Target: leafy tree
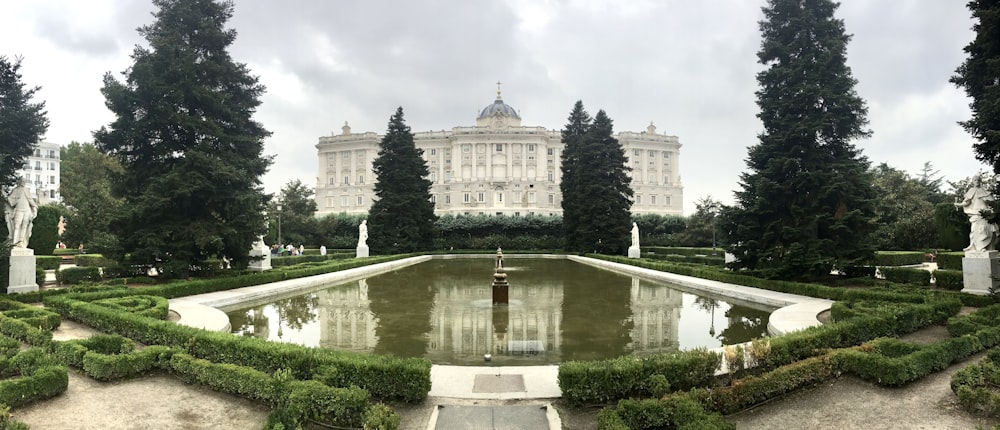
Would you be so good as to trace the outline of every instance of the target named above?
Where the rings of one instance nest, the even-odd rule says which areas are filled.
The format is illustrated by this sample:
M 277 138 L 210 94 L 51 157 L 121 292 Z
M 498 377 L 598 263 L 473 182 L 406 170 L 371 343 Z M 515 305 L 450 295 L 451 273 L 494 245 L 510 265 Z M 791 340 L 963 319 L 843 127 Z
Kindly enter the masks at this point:
M 388 122 L 388 131 L 380 143 L 380 150 L 372 165 L 376 176 L 375 190 L 376 198 L 369 212 L 369 245 L 375 253 L 394 253 L 430 249 L 433 237 L 435 218 L 433 204 L 430 200 L 431 183 L 427 178 L 429 171 L 420 149 L 416 148 L 410 128 L 404 123 L 403 110 L 400 106 Z
M 627 173 L 630 169 L 626 164 L 627 160 L 624 149 L 613 135 L 613 122 L 602 109 L 588 126 L 588 116 L 583 109 L 582 102 L 578 101 L 571 112 L 569 122 L 563 132 L 564 147 L 561 189 L 563 196 L 563 221 L 567 247 L 570 251 L 614 254 L 623 253 L 630 244 L 631 217 L 629 212 L 633 193 Z
M 713 198 L 709 195 L 700 199 L 696 202 L 696 209 L 695 213 L 688 217 L 685 229 L 682 233 L 678 234 L 677 241 L 679 246 L 702 247 L 708 247 L 718 243 L 717 230 L 717 216 L 722 207 L 721 203 Z
M 360 214 L 354 214 L 341 213 L 337 214 L 329 214 L 321 218 L 317 222 L 317 243 L 332 248 L 351 249 L 352 253 L 358 241 L 358 226 L 366 217 L 366 215 Z M 273 220 L 271 226 L 272 230 L 275 229 Z
M 90 251 L 103 252 L 115 249 L 116 238 L 110 233 L 110 223 L 115 213 L 121 208 L 122 199 L 114 196 L 111 191 L 111 178 L 123 173 L 121 165 L 113 158 L 100 152 L 94 144 L 71 142 L 69 146 L 62 148 L 60 152 L 61 164 L 61 172 L 60 193 L 64 202 L 69 208 L 66 218 L 66 230 L 63 235 L 64 242 L 74 248 L 80 244 L 85 244 Z
M 741 175 L 742 190 L 736 192 L 736 206 L 722 211 L 723 223 L 731 252 L 739 258 L 736 266 L 761 270 L 764 276 L 786 278 L 828 274 L 832 267 L 859 264 L 872 260 L 874 249 L 868 239 L 874 227 L 874 195 L 868 171 L 868 162 L 850 140 L 868 136 L 865 103 L 853 90 L 856 83 L 846 62 L 846 49 L 850 36 L 845 33 L 843 22 L 833 16 L 838 5 L 830 0 L 769 0 L 760 23 L 763 39 L 758 59 L 767 68 L 756 76 L 760 87 L 756 94 L 764 130 L 759 136 L 760 143 L 748 149 L 748 171 Z
M 876 230 L 873 237 L 878 250 L 920 250 L 940 247 L 932 194 L 926 183 L 920 179 L 910 177 L 907 173 L 882 163 L 871 170 L 875 192 L 880 197 L 876 200 L 875 215 Z
M 632 221 L 636 223 L 640 230 L 640 244 L 643 246 L 669 246 L 676 245 L 676 237 L 680 235 L 686 228 L 685 217 L 674 215 L 644 214 L 632 214 Z
M 317 205 L 313 197 L 315 191 L 298 180 L 288 182 L 280 192 L 278 199 L 282 204 L 281 218 L 282 238 L 283 242 L 297 245 L 306 243 L 319 245 L 317 234 L 318 223 L 315 217 Z M 269 205 L 269 230 L 276 235 L 277 221 L 277 202 L 273 201 Z M 271 243 L 277 243 L 277 237 L 271 237 Z
M 964 90 L 971 99 L 972 118 L 960 123 L 978 142 L 973 145 L 977 159 L 988 163 L 992 168 L 994 173 L 1000 173 L 1000 106 L 997 102 L 1000 98 L 1000 88 L 997 84 L 997 80 L 1000 76 L 1000 2 L 993 0 L 973 0 L 966 3 L 976 21 L 973 27 L 977 37 L 963 49 L 968 55 L 966 61 L 956 69 L 956 75 L 949 80 Z
M 19 71 L 21 66 L 21 58 L 16 58 L 12 61 L 4 56 L 0 56 L 0 188 L 5 189 L 14 185 L 17 178 L 17 170 L 21 169 L 25 162 L 47 129 L 49 124 L 43 102 L 32 103 L 32 99 L 39 87 L 26 88 Z
M 114 194 L 124 199 L 123 209 L 110 223 L 122 246 L 112 254 L 118 257 L 129 255 L 131 263 L 158 266 L 167 276 L 186 276 L 191 265 L 212 257 L 230 257 L 235 267 L 246 267 L 250 247 L 264 228 L 262 216 L 266 199 L 260 181 L 272 160 L 262 155 L 264 139 L 271 134 L 251 118 L 265 89 L 245 65 L 233 61 L 226 49 L 236 38 L 236 31 L 224 27 L 233 14 L 233 3 L 208 0 L 154 0 L 156 22 L 138 29 L 151 47 L 136 46 L 123 83 L 106 74 L 102 90 L 108 107 L 117 117 L 110 125 L 94 133 L 98 148 L 118 160 L 124 171 L 113 179 Z
M 58 205 L 43 205 L 38 208 L 37 215 L 32 224 L 32 233 L 27 247 L 33 249 L 37 255 L 52 255 L 59 239 L 58 226 L 62 211 Z

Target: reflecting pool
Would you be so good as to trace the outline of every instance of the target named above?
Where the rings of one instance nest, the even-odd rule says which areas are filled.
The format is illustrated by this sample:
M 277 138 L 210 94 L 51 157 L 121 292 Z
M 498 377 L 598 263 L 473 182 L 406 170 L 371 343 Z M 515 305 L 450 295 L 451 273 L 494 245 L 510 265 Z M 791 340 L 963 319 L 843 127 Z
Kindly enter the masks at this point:
M 491 284 L 495 261 L 489 258 L 433 260 L 388 273 L 291 297 L 228 311 L 234 333 L 311 346 L 405 357 L 426 357 L 436 364 L 483 365 L 485 353 L 491 353 L 493 365 L 533 365 L 669 352 L 698 347 L 713 347 L 744 342 L 765 336 L 770 310 L 763 307 L 757 309 L 682 292 L 666 285 L 611 272 L 563 259 L 508 258 L 503 261 L 510 285 L 508 305 L 492 305 Z

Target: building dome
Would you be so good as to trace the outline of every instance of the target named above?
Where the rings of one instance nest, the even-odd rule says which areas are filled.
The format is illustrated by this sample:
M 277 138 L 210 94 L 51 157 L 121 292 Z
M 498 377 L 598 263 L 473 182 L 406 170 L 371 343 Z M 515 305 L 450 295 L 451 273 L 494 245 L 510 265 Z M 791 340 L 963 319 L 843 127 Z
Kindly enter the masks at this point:
M 484 119 L 498 114 L 518 119 L 520 118 L 516 110 L 508 104 L 504 103 L 498 92 L 497 98 L 494 102 L 483 109 L 477 119 Z

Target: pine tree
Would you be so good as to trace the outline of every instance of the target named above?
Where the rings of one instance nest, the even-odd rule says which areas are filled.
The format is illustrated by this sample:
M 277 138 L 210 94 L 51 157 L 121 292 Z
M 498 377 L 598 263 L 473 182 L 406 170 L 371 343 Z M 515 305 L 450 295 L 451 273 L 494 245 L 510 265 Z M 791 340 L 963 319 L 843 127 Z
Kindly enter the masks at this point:
M 613 123 L 603 110 L 599 111 L 591 123 L 579 100 L 570 115 L 570 121 L 563 133 L 564 148 L 561 187 L 563 194 L 563 219 L 567 250 L 579 252 L 596 252 L 608 254 L 621 254 L 629 247 L 631 226 L 630 213 L 632 193 L 625 152 L 618 140 L 613 137 Z
M 124 74 L 124 83 L 106 74 L 102 91 L 108 107 L 118 117 L 108 126 L 94 133 L 98 148 L 120 161 L 125 173 L 114 178 L 114 192 L 124 199 L 123 208 L 111 224 L 121 243 L 116 257 L 130 256 L 130 263 L 157 266 L 169 276 L 186 276 L 189 268 L 211 257 L 229 257 L 237 268 L 246 265 L 251 245 L 264 228 L 262 213 L 266 199 L 260 180 L 272 161 L 263 154 L 263 140 L 271 134 L 251 118 L 265 89 L 243 64 L 232 61 L 227 49 L 236 38 L 236 31 L 224 27 L 233 14 L 233 3 L 208 0 L 155 0 L 155 22 L 138 30 L 150 45 L 148 49 L 137 45 L 132 56 L 134 63 Z
M 974 144 L 976 158 L 989 164 L 995 173 L 1000 173 L 1000 106 L 997 102 L 1000 98 L 1000 54 L 1000 0 L 972 0 L 967 5 L 977 23 L 972 27 L 976 32 L 976 38 L 963 49 L 968 55 L 966 61 L 956 70 L 956 74 L 950 81 L 963 89 L 971 99 L 972 118 L 959 123 L 979 142 Z
M 581 220 L 587 216 L 586 202 L 581 199 L 580 192 L 583 188 L 581 181 L 586 180 L 581 176 L 582 166 L 581 152 L 587 141 L 587 133 L 592 119 L 584 109 L 582 102 L 577 100 L 570 114 L 568 123 L 561 133 L 564 147 L 561 156 L 561 176 L 560 188 L 562 196 L 561 206 L 563 210 L 563 226 L 566 248 L 586 253 L 589 243 L 584 243 L 587 238 L 578 234 Z
M 410 128 L 405 123 L 401 106 L 390 119 L 386 134 L 380 143 L 380 150 L 372 165 L 376 175 L 375 192 L 376 198 L 369 212 L 369 247 L 376 253 L 402 253 L 430 249 L 433 237 L 435 217 L 430 193 L 431 183 L 428 179 L 429 171 L 426 161 L 422 157 L 423 150 L 416 148 Z
M 32 99 L 39 87 L 26 88 L 20 73 L 21 59 L 17 58 L 12 61 L 4 56 L 0 56 L 0 188 L 6 188 L 14 185 L 17 179 L 17 171 L 22 168 L 26 159 L 32 152 L 49 125 L 44 108 L 44 102 L 32 103 Z
M 756 75 L 760 88 L 756 93 L 764 130 L 759 136 L 759 144 L 749 148 L 748 171 L 741 175 L 742 190 L 736 192 L 736 206 L 723 210 L 720 224 L 725 231 L 730 249 L 739 259 L 737 266 L 760 270 L 769 277 L 791 278 L 827 274 L 832 268 L 862 263 L 872 259 L 874 250 L 868 237 L 873 230 L 874 198 L 867 160 L 850 141 L 868 136 L 865 103 L 854 91 L 855 81 L 846 62 L 846 49 L 850 36 L 846 34 L 841 20 L 833 17 L 838 4 L 828 0 L 769 0 L 760 23 L 763 39 L 758 59 L 767 69 Z

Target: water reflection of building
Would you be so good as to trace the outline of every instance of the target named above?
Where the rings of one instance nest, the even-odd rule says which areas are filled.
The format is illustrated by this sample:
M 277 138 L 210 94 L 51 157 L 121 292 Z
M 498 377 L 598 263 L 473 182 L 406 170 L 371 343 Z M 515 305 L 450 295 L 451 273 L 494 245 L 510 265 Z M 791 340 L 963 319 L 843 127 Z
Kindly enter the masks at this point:
M 509 287 L 510 305 L 495 307 L 491 305 L 491 286 L 485 281 L 483 287 L 455 286 L 443 286 L 437 290 L 434 308 L 431 313 L 431 330 L 428 354 L 430 359 L 478 359 L 488 352 L 497 355 L 535 354 L 544 350 L 547 355 L 558 354 L 561 343 L 560 331 L 563 290 L 562 285 L 549 284 Z
M 633 352 L 673 352 L 679 349 L 678 334 L 681 309 L 683 305 L 682 292 L 660 285 L 640 281 L 634 277 L 632 281 L 630 306 L 633 316 L 633 327 L 630 333 Z
M 346 286 L 339 288 L 332 288 L 318 291 L 320 330 L 320 347 L 331 348 L 360 352 L 369 352 L 373 350 L 377 342 L 375 331 L 376 323 L 370 309 L 370 302 L 368 298 L 368 287 L 365 280 L 359 280 L 357 288 Z

